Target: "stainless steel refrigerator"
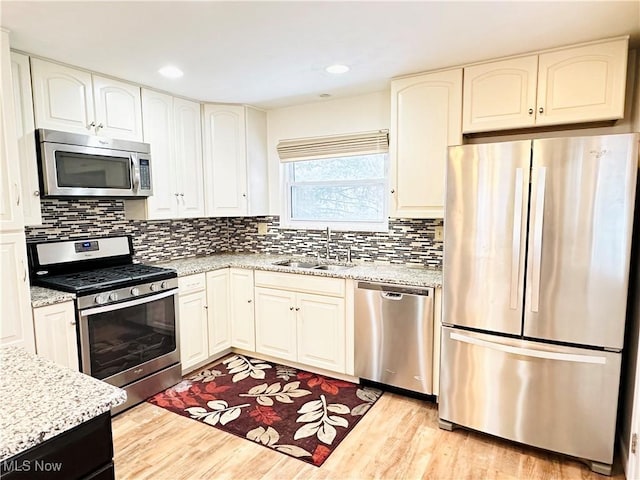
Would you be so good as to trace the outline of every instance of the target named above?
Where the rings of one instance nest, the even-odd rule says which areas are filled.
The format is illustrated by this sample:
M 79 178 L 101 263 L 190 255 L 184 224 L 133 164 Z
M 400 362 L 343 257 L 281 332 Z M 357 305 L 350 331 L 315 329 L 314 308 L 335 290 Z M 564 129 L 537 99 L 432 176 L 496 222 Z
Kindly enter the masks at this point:
M 449 149 L 445 219 L 443 303 L 439 413 L 441 428 L 462 426 L 586 460 L 599 473 L 610 474 L 613 457 L 622 351 L 623 346 L 638 161 L 638 133 L 588 137 L 533 140 L 454 147 Z

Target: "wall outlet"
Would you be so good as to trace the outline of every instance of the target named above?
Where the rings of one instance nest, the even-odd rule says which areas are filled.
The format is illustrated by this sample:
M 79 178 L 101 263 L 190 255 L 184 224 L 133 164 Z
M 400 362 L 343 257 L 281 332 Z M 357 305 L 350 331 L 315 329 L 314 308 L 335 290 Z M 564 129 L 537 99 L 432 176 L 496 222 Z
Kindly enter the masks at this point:
M 435 229 L 434 239 L 437 241 L 443 241 L 444 237 L 443 231 L 443 227 L 441 226 L 436 226 Z
M 264 222 L 258 222 L 258 235 L 266 235 L 268 230 L 268 224 Z

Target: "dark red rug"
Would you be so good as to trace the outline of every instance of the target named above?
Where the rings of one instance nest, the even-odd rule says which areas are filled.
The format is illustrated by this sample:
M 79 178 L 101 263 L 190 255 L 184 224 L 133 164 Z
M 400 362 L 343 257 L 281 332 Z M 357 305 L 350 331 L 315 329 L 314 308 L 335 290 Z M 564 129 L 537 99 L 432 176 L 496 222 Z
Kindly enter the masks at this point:
M 379 390 L 360 386 L 356 384 L 241 355 L 233 354 L 212 367 L 205 369 L 146 401 L 176 413 L 202 422 L 317 466 L 322 464 L 383 393 Z

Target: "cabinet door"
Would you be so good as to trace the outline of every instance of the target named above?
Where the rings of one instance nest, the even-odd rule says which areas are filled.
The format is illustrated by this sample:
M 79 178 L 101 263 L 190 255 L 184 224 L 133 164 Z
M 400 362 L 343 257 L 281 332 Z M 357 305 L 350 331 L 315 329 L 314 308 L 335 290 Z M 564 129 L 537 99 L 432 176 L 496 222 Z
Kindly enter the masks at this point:
M 21 205 L 20 167 L 16 160 L 19 156 L 16 129 L 16 119 L 13 101 L 13 91 L 8 32 L 0 31 L 2 41 L 0 43 L 0 186 L 0 226 L 3 231 L 13 230 L 18 231 L 23 229 L 24 223 Z
M 392 188 L 391 209 L 391 216 L 401 218 L 415 217 L 420 218 L 443 218 L 446 161 L 448 146 L 462 143 L 461 129 L 462 69 L 452 70 L 392 81 L 392 123 L 390 143 Z
M 143 136 L 142 127 L 142 116 L 140 88 L 131 84 L 93 75 L 93 88 L 95 100 L 96 130 L 98 135 L 112 138 L 136 141 L 142 141 Z
M 73 301 L 33 309 L 33 317 L 36 345 L 36 353 L 56 363 L 75 370 L 79 370 L 75 311 Z
M 256 313 L 256 352 L 262 353 L 286 360 L 297 361 L 296 316 L 296 294 L 288 291 L 256 287 L 255 291 Z
M 31 58 L 31 66 L 34 102 L 35 123 L 38 128 L 45 128 L 83 134 L 94 134 L 95 118 L 94 112 L 92 80 L 90 73 L 33 58 Z
M 144 121 L 143 128 L 143 136 L 144 142 L 149 143 L 151 148 L 153 195 L 145 200 L 137 200 L 131 203 L 147 202 L 147 219 L 163 219 L 176 218 L 178 214 L 178 194 L 176 184 L 176 166 L 174 160 L 173 107 L 173 97 L 150 90 L 142 89 L 142 105 Z
M 231 328 L 229 278 L 229 269 L 223 269 L 207 273 L 206 280 L 207 289 L 208 333 L 209 356 L 215 355 L 231 346 Z
M 267 181 L 268 175 L 267 117 L 266 112 L 250 107 L 245 107 L 246 121 L 246 141 L 247 211 L 247 215 L 252 216 L 269 215 L 269 186 Z
M 616 41 L 579 47 L 547 53 L 539 56 L 537 125 L 547 125 L 564 123 L 585 122 L 623 118 L 624 109 L 627 57 L 627 38 Z
M 176 147 L 175 154 L 176 169 L 178 177 L 179 213 L 181 218 L 203 217 L 205 213 L 203 177 L 202 150 L 202 137 L 200 104 L 174 97 L 174 120 L 175 142 Z
M 180 354 L 182 365 L 182 371 L 184 372 L 208 359 L 208 338 L 206 304 L 206 291 L 199 291 L 179 296 Z
M 204 147 L 207 196 L 207 214 L 211 216 L 239 216 L 247 214 L 247 185 L 245 112 L 244 107 L 238 106 L 216 105 L 204 105 Z
M 0 344 L 19 346 L 31 352 L 35 352 L 34 336 L 27 269 L 26 244 L 24 233 L 20 232 L 9 234 L 3 232 L 0 236 L 0 277 L 1 281 L 0 296 Z
M 16 118 L 16 131 L 18 142 L 18 150 L 20 170 L 22 205 L 25 225 L 38 225 L 42 224 L 40 197 L 36 151 L 35 130 L 33 107 L 33 99 L 31 85 L 31 76 L 28 56 L 11 52 L 11 70 L 13 82 L 14 105 Z
M 463 133 L 519 128 L 533 126 L 535 122 L 536 90 L 536 83 L 538 67 L 538 55 L 528 56 L 466 67 L 464 71 L 463 106 Z
M 309 294 L 298 294 L 296 307 L 297 313 L 297 358 L 298 362 L 338 372 L 345 373 L 345 299 Z
M 231 268 L 229 273 L 230 283 L 230 312 L 232 328 L 232 346 L 251 351 L 256 351 L 255 325 L 254 296 L 254 278 L 252 270 L 240 269 Z

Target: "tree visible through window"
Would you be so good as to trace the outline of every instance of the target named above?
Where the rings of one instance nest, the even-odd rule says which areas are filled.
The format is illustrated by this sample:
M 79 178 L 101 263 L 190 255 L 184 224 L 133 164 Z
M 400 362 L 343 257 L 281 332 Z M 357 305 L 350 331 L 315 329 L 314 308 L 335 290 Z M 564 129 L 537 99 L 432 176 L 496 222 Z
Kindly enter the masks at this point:
M 322 228 L 326 226 L 346 230 L 387 230 L 387 153 L 365 155 L 291 162 L 286 166 L 288 170 L 287 195 L 287 223 L 292 227 Z

